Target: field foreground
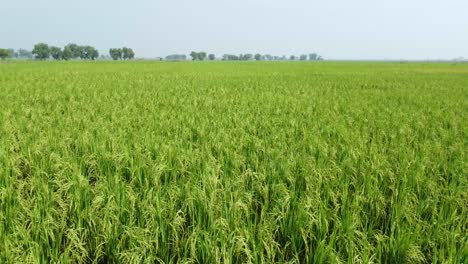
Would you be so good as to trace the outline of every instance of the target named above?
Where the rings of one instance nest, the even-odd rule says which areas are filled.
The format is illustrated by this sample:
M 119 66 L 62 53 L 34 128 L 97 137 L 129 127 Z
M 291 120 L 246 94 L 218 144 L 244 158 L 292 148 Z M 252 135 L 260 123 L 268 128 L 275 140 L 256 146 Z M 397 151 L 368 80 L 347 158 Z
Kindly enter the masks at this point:
M 67 62 L 0 63 L 0 263 L 43 262 L 82 263 L 245 263 L 468 263 L 468 65 L 373 63 L 243 63 Z

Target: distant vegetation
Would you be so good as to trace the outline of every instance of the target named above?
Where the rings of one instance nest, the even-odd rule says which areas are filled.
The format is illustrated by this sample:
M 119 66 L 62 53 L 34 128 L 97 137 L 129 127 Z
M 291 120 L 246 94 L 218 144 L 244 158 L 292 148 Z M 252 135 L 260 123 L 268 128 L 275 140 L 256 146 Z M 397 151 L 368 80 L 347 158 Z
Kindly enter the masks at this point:
M 305 60 L 314 61 L 318 61 L 323 60 L 322 56 L 315 53 L 309 54 L 310 55 L 303 54 L 299 56 L 292 55 L 288 57 L 286 56 L 273 56 L 269 54 L 264 55 L 260 54 L 253 54 L 247 53 L 245 54 L 234 55 L 232 54 L 225 54 L 219 59 L 226 61 L 253 61 L 251 60 L 260 61 L 272 61 L 291 60 L 293 61 L 298 59 L 302 61 L 307 61 Z M 206 52 L 198 52 L 192 51 L 190 55 L 193 61 L 202 61 L 207 59 Z M 208 55 L 208 60 L 216 60 L 216 56 L 213 54 Z
M 164 58 L 167 60 L 182 60 L 182 61 L 187 59 L 187 56 L 183 54 L 172 54 L 174 55 L 169 55 Z
M 12 56 L 12 54 L 10 50 L 6 49 L 0 49 L 0 59 L 4 59 Z
M 46 60 L 51 58 L 55 60 L 68 60 L 75 59 L 90 60 L 94 60 L 99 57 L 99 53 L 97 49 L 91 46 L 83 46 L 72 43 L 65 46 L 63 49 L 59 47 L 51 46 L 45 43 L 38 43 L 33 47 L 32 54 L 36 60 Z
M 1 49 L 0 47 L 0 59 L 12 58 L 19 59 L 32 59 L 33 57 L 32 52 L 24 49 L 20 49 L 16 51 L 13 49 Z
M 112 59 L 115 60 L 122 60 L 120 59 L 127 60 L 132 59 L 135 57 L 135 53 L 134 52 L 131 48 L 124 47 L 122 48 L 111 48 L 109 51 L 109 53 Z
M 49 45 L 45 43 L 39 43 L 34 46 L 32 51 L 21 49 L 17 51 L 13 49 L 0 49 L 0 59 L 12 58 L 19 59 L 29 59 L 46 60 L 50 59 L 57 60 L 74 60 L 78 59 L 85 60 L 95 60 L 99 58 L 99 53 L 97 49 L 92 46 L 86 45 L 82 46 L 73 43 L 69 44 L 62 48 Z M 192 51 L 189 55 L 192 61 L 203 61 L 207 60 L 212 61 L 216 60 L 231 61 L 293 61 L 297 60 L 304 61 L 322 61 L 323 57 L 315 53 L 307 54 L 284 56 L 275 56 L 268 54 L 256 54 L 246 53 L 237 55 L 231 54 L 224 54 L 217 58 L 215 54 L 202 51 Z M 135 58 L 135 53 L 132 48 L 125 47 L 121 48 L 110 48 L 108 56 L 101 56 L 101 59 L 124 60 L 130 60 Z M 184 54 L 173 54 L 165 57 L 165 60 L 174 61 L 184 61 L 188 59 L 188 56 Z
M 24 49 L 20 49 L 16 51 L 13 49 L 0 49 L 0 59 L 5 59 L 9 58 L 18 59 L 26 59 L 47 60 L 51 59 L 56 60 L 74 60 L 78 59 L 83 60 L 95 60 L 99 58 L 99 52 L 95 47 L 88 45 L 81 45 L 70 43 L 62 48 L 54 46 L 51 46 L 45 43 L 39 43 L 33 46 L 32 52 Z M 110 57 L 101 56 L 102 59 L 110 58 L 116 60 L 129 60 L 135 58 L 135 53 L 132 48 L 122 47 L 124 48 L 110 49 L 109 52 Z
M 197 60 L 201 61 L 206 59 L 207 55 L 207 53 L 205 52 L 198 52 L 192 51 L 190 54 L 190 55 L 194 61 Z

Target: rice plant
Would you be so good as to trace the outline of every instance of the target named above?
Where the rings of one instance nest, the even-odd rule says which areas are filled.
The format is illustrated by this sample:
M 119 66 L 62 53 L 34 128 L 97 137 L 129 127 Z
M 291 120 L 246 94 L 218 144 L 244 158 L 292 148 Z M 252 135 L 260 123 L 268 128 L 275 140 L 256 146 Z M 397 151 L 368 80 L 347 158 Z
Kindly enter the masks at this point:
M 0 263 L 403 263 L 468 263 L 468 66 L 443 64 L 252 62 L 177 63 L 134 62 L 12 62 L 0 64 Z

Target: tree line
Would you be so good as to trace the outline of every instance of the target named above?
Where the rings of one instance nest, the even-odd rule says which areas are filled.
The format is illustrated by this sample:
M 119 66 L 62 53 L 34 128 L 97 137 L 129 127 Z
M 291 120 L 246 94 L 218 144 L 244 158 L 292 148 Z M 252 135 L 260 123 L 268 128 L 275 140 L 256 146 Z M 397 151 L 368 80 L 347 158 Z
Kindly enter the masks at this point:
M 292 55 L 288 57 L 286 56 L 273 56 L 268 54 L 264 55 L 258 53 L 256 54 L 250 54 L 248 53 L 246 54 L 235 55 L 231 54 L 224 54 L 220 59 L 226 61 L 249 61 L 253 60 L 258 61 L 275 61 L 286 60 L 315 61 L 319 61 L 323 60 L 322 56 L 315 53 L 307 54 L 309 55 L 303 54 L 298 56 Z M 206 52 L 199 52 L 191 51 L 190 55 L 193 61 L 214 60 L 218 58 L 213 54 L 209 54 L 208 56 Z M 166 59 L 172 59 L 177 58 L 185 60 L 185 57 L 182 57 L 182 55 L 171 55 L 166 57 Z
M 35 59 L 41 60 L 45 60 L 51 58 L 55 60 L 69 60 L 73 59 L 94 60 L 99 57 L 99 53 L 97 49 L 91 46 L 87 45 L 83 46 L 72 43 L 67 45 L 62 48 L 54 46 L 50 46 L 45 43 L 38 43 L 33 47 L 32 54 Z
M 0 59 L 11 58 L 30 59 L 34 58 L 40 60 L 52 59 L 59 60 L 81 59 L 86 60 L 94 60 L 99 57 L 99 53 L 97 49 L 88 45 L 83 46 L 71 43 L 62 48 L 48 45 L 44 43 L 39 43 L 34 46 L 32 51 L 21 49 L 17 51 L 10 49 L 0 49 Z M 304 54 L 298 56 L 294 55 L 286 56 L 275 56 L 268 54 L 251 54 L 249 53 L 236 55 L 230 54 L 225 54 L 218 58 L 217 58 L 215 54 L 208 54 L 202 51 L 201 52 L 191 51 L 190 56 L 193 61 L 215 60 L 232 61 L 284 61 L 288 60 L 295 61 L 320 61 L 324 59 L 318 53 Z M 135 52 L 130 48 L 124 47 L 122 48 L 111 48 L 109 51 L 109 56 L 102 56 L 100 58 L 118 60 L 129 60 L 135 58 Z M 187 56 L 183 54 L 173 54 L 165 57 L 166 60 L 187 60 Z
M 135 55 L 134 51 L 130 48 L 124 47 L 122 48 L 111 48 L 109 51 L 109 53 L 112 59 L 114 60 L 118 60 L 122 59 L 125 60 L 134 59 Z
M 12 58 L 23 59 L 32 59 L 33 57 L 32 52 L 24 49 L 20 49 L 16 51 L 13 49 L 4 49 L 0 48 L 0 59 Z
M 0 59 L 12 58 L 21 59 L 27 59 L 48 60 L 46 59 L 63 60 L 79 59 L 86 60 L 96 60 L 99 56 L 99 52 L 95 47 L 87 45 L 79 45 L 71 43 L 62 48 L 54 46 L 50 46 L 45 43 L 39 43 L 34 46 L 32 52 L 24 49 L 20 49 L 16 51 L 13 49 L 6 49 L 0 48 Z M 109 58 L 116 60 L 122 59 L 127 60 L 135 58 L 135 52 L 130 48 L 125 47 L 121 48 L 111 48 L 109 51 Z M 100 56 L 105 58 L 104 56 Z

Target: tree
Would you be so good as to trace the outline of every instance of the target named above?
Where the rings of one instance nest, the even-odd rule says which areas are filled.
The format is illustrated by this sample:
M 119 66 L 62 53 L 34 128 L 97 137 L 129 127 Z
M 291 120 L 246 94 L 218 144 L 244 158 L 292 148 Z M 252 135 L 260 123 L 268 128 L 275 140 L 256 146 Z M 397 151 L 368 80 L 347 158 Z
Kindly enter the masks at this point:
M 94 60 L 99 57 L 99 52 L 94 47 L 90 46 L 82 46 L 80 52 L 80 58 L 85 59 L 89 59 Z
M 207 53 L 205 52 L 199 52 L 198 55 L 198 60 L 202 61 L 206 59 L 207 55 Z
M 99 53 L 97 49 L 93 47 L 87 47 L 89 48 L 87 52 L 88 54 L 88 58 L 92 60 L 94 60 L 98 58 L 99 57 Z
M 79 58 L 80 57 L 82 52 L 81 52 L 82 50 L 80 46 L 76 44 L 72 44 L 74 43 L 67 45 L 69 46 L 71 51 L 72 51 L 72 58 L 75 59 Z
M 1 49 L 0 47 L 0 59 L 5 60 L 3 59 L 7 58 L 11 56 L 11 51 L 7 49 Z
M 314 61 L 317 60 L 318 56 L 316 53 L 311 53 L 313 54 L 309 54 L 309 59 L 310 61 Z
M 215 61 L 215 57 L 216 58 L 214 54 L 209 54 L 208 56 L 209 60 L 213 61 L 214 59 Z
M 11 49 L 8 49 L 10 54 L 9 57 L 11 57 L 18 58 L 18 54 L 14 51 L 16 50 L 9 48 Z
M 124 47 L 120 50 L 122 50 L 122 59 L 127 59 L 128 49 L 127 47 Z
M 84 56 L 83 53 L 83 47 L 79 45 L 74 44 L 70 47 L 72 47 L 73 57 L 75 59 L 82 58 Z
M 253 57 L 255 57 L 251 54 L 240 54 L 239 56 L 239 60 L 248 61 L 248 60 L 252 60 Z
M 296 58 L 294 55 L 291 55 L 290 58 L 290 60 L 294 61 Z
M 302 61 L 306 61 L 307 59 L 307 55 L 303 54 L 304 55 L 300 55 L 300 60 Z
M 239 57 L 235 55 L 228 54 L 224 54 L 222 60 L 227 61 L 232 60 L 236 61 L 239 60 Z
M 122 49 L 118 48 L 112 48 L 109 50 L 109 54 L 113 60 L 118 60 L 122 58 Z
M 35 57 L 36 59 L 43 60 L 48 59 L 50 56 L 50 52 L 49 47 L 47 44 L 43 43 L 39 43 L 35 45 L 33 50 L 32 53 Z
M 187 58 L 187 56 L 185 55 L 178 54 L 175 54 L 171 55 L 166 56 L 166 58 L 164 59 L 169 60 L 177 61 L 180 60 L 186 60 Z
M 19 49 L 17 53 L 18 53 L 18 57 L 21 58 L 26 58 L 30 59 L 33 58 L 32 52 L 24 49 Z
M 200 60 L 201 61 L 206 59 L 207 55 L 207 53 L 205 52 L 197 52 L 193 51 L 190 53 L 190 57 L 191 56 L 193 61 L 198 60 Z
M 56 60 L 61 60 L 63 56 L 63 52 L 62 52 L 61 48 L 52 46 L 49 48 L 51 57 Z
M 124 47 L 122 49 L 122 55 L 123 59 L 133 59 L 135 55 L 134 51 L 130 48 Z
M 64 47 L 62 53 L 62 58 L 65 60 L 69 60 L 73 58 L 73 52 L 70 46 L 68 45 Z
M 65 60 L 76 59 L 82 56 L 82 48 L 76 44 L 72 43 L 68 44 L 63 48 L 62 57 Z
M 194 51 L 193 50 L 190 54 L 191 58 L 192 56 L 192 61 L 194 61 L 198 59 L 198 53 Z
M 262 55 L 257 53 L 257 55 L 256 53 L 254 57 L 256 61 L 260 61 L 262 59 Z
M 88 49 L 93 47 L 87 46 L 78 46 L 79 54 L 80 59 L 84 60 L 89 59 Z

